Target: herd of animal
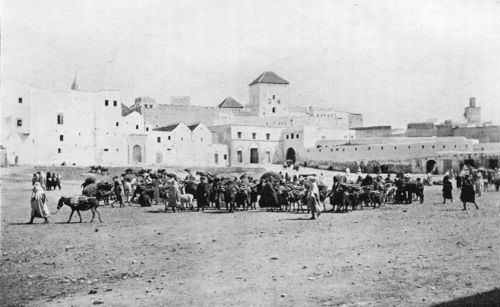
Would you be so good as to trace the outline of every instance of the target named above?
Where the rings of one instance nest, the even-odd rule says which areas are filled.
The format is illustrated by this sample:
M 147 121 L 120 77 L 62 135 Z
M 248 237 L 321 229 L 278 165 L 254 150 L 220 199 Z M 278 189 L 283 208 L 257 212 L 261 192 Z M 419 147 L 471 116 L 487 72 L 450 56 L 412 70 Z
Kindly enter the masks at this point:
M 258 207 L 293 212 L 310 212 L 306 199 L 307 189 L 307 178 L 303 176 L 285 177 L 280 174 L 268 173 L 259 179 L 255 179 L 244 175 L 239 178 L 234 177 L 230 178 L 220 177 L 209 173 L 197 172 L 195 176 L 190 173 L 182 180 L 178 181 L 180 189 L 179 203 L 176 209 L 181 210 L 195 210 L 200 202 L 200 197 L 206 197 L 206 203 L 210 207 L 218 209 L 224 208 L 229 211 L 256 209 Z M 355 183 L 349 181 L 345 176 L 339 175 L 335 177 L 333 187 L 329 188 L 321 182 L 318 182 L 320 201 L 324 204 L 330 204 L 332 212 L 346 212 L 362 209 L 367 206 L 377 208 L 386 203 L 410 203 L 414 201 L 424 202 L 424 184 L 418 180 L 413 180 L 401 174 L 392 179 L 388 176 L 385 180 L 378 176 L 374 179 L 369 175 L 363 178 L 359 177 Z M 142 169 L 135 172 L 131 169 L 127 169 L 120 177 L 120 184 L 128 182 L 132 189 L 125 193 L 125 201 L 129 203 L 137 203 L 142 207 L 154 205 L 165 205 L 166 210 L 169 194 L 169 185 L 168 178 L 177 178 L 163 170 Z M 60 198 L 58 205 L 58 209 L 67 204 L 72 210 L 68 223 L 75 211 L 81 218 L 80 211 L 91 211 L 93 215 L 92 221 L 96 213 L 101 221 L 101 217 L 97 209 L 101 203 L 106 206 L 112 206 L 116 199 L 115 188 L 117 182 L 111 183 L 104 181 L 96 182 L 95 177 L 89 177 L 82 183 L 82 196 L 74 198 Z M 199 181 L 195 178 L 203 176 L 207 178 L 205 195 L 199 195 L 198 191 Z M 262 195 L 267 192 L 263 187 L 264 183 L 271 187 L 267 191 L 268 195 Z

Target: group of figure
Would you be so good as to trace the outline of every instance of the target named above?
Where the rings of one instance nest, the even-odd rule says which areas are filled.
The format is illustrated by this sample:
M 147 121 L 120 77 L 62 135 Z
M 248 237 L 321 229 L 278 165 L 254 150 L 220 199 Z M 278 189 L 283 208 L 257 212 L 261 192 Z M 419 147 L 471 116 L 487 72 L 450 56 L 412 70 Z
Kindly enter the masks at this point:
M 476 202 L 476 196 L 480 197 L 484 191 L 487 191 L 489 186 L 495 185 L 496 191 L 499 191 L 500 183 L 500 172 L 497 168 L 496 170 L 476 169 L 470 166 L 465 165 L 458 175 L 455 177 L 452 171 L 446 173 L 443 179 L 443 205 L 448 199 L 453 203 L 453 189 L 452 180 L 455 179 L 457 189 L 460 190 L 460 199 L 463 204 L 463 210 L 467 210 L 466 204 L 471 203 L 475 205 L 476 209 L 480 209 L 479 208 Z
M 54 190 L 58 187 L 60 191 L 61 189 L 61 177 L 58 173 L 52 172 L 54 173 L 48 172 L 47 171 L 46 175 L 44 171 L 39 171 L 35 173 L 34 172 L 32 179 L 32 183 L 34 186 L 36 182 L 40 183 L 42 189 L 47 190 Z

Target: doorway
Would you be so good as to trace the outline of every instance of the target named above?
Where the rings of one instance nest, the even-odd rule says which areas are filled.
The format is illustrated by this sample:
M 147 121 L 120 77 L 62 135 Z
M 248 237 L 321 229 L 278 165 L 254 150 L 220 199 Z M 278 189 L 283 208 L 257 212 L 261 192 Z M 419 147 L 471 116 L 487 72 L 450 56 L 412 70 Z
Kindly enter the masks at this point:
M 133 145 L 133 162 L 136 163 L 141 163 L 142 161 L 142 150 L 140 146 L 139 145 L 135 145 L 134 147 Z
M 435 160 L 428 160 L 426 163 L 426 173 L 433 173 L 431 174 L 437 173 L 437 171 L 436 164 L 437 164 Z
M 294 149 L 292 148 L 288 148 L 286 154 L 286 160 L 291 160 L 293 164 L 294 163 L 296 162 L 296 153 Z
M 255 164 L 259 163 L 258 149 L 256 148 L 251 148 L 250 151 L 250 162 L 251 164 Z

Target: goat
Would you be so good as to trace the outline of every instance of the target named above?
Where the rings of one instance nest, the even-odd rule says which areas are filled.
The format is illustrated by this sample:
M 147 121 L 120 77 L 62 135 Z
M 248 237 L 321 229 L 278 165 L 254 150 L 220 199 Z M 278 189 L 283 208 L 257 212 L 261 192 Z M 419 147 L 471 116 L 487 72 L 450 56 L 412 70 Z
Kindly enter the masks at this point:
M 192 211 L 194 207 L 193 202 L 194 196 L 191 194 L 184 194 L 179 196 L 181 208 L 186 209 L 190 208 Z

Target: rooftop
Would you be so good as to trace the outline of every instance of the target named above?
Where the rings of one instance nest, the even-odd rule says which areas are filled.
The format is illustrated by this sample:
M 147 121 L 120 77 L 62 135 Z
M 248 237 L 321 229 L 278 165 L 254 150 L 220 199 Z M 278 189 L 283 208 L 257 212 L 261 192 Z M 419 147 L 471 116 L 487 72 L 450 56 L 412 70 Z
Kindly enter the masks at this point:
M 369 126 L 367 127 L 354 127 L 349 129 L 354 130 L 364 130 L 381 129 L 386 129 L 391 130 L 391 126 Z
M 244 106 L 237 101 L 231 97 L 226 97 L 218 106 L 218 108 L 244 108 Z
M 202 122 L 199 122 L 195 123 L 188 125 L 188 128 L 192 131 L 198 127 L 201 123 Z
M 278 84 L 288 84 L 290 83 L 273 72 L 269 71 L 266 71 L 249 84 L 249 86 L 251 86 L 259 83 Z
M 152 129 L 155 131 L 159 131 L 170 132 L 176 129 L 182 122 L 178 122 L 165 126 Z

